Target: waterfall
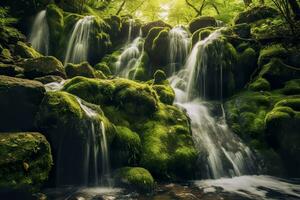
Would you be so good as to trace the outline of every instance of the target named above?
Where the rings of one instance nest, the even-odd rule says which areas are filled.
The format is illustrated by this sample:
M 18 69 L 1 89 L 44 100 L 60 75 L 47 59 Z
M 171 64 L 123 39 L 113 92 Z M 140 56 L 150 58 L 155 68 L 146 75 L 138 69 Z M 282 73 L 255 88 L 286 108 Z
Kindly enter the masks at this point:
M 132 35 L 133 26 L 134 24 L 134 20 L 133 19 L 129 19 L 128 35 L 127 43 L 130 43 Z
M 95 120 L 97 120 L 97 112 L 87 106 L 83 104 L 81 99 L 77 97 L 77 100 L 80 106 L 85 113 L 90 119 L 90 128 L 87 132 L 87 140 L 85 152 L 86 153 L 84 163 L 85 184 L 92 183 L 94 186 L 99 184 L 98 164 L 100 163 L 99 156 L 99 138 L 98 133 L 101 136 L 100 141 L 101 154 L 102 172 L 102 177 L 101 184 L 104 185 L 107 181 L 110 186 L 110 171 L 109 158 L 105 127 L 103 121 L 101 121 L 100 127 L 96 130 Z
M 49 29 L 46 17 L 46 10 L 42 10 L 42 11 L 38 13 L 34 21 L 31 32 L 29 37 L 29 41 L 32 45 L 33 48 L 44 55 L 49 55 Z
M 187 56 L 189 52 L 190 44 L 189 33 L 181 26 L 177 26 L 170 30 L 169 35 L 169 48 L 170 48 L 169 52 L 170 70 L 169 74 L 171 75 L 175 73 L 176 69 L 176 65 L 183 65 Z
M 215 47 L 216 51 L 220 49 L 215 42 L 221 35 L 220 30 L 217 30 L 204 40 L 198 42 L 192 50 L 182 70 L 174 74 L 169 80 L 176 94 L 175 100 L 175 104 L 185 110 L 191 119 L 191 125 L 194 141 L 199 153 L 199 160 L 201 163 L 201 176 L 204 178 L 215 178 L 239 176 L 239 175 L 252 173 L 256 167 L 253 164 L 254 157 L 251 151 L 235 134 L 231 132 L 227 125 L 222 102 L 218 105 L 214 105 L 209 102 L 205 101 L 206 89 L 207 91 L 206 82 L 212 77 L 208 77 L 207 70 L 208 63 L 211 62 L 207 58 L 209 52 L 207 48 Z M 222 51 L 218 52 L 214 52 L 214 62 L 220 63 L 220 68 L 222 68 Z M 210 109 L 213 106 L 221 111 L 222 115 L 221 116 L 213 117 Z M 222 80 L 219 80 L 220 84 L 218 89 L 220 93 L 220 100 L 222 100 Z M 221 72 L 219 79 L 222 79 L 222 69 Z M 200 88 L 198 87 L 200 83 Z
M 137 68 L 141 61 L 143 53 L 143 47 L 144 39 L 142 38 L 141 29 L 138 37 L 133 40 L 133 42 L 126 44 L 124 49 L 118 59 L 116 63 L 116 74 L 120 76 L 120 77 L 129 78 L 130 72 L 135 69 Z M 134 78 L 135 77 L 130 77 L 130 78 Z M 131 31 L 129 28 L 129 32 Z
M 87 61 L 88 59 L 89 42 L 89 38 L 93 23 L 94 17 L 95 16 L 85 16 L 85 17 L 77 21 L 77 22 L 74 26 L 71 36 L 70 40 L 69 40 L 66 54 L 64 64 L 71 63 L 77 64 L 83 61 Z

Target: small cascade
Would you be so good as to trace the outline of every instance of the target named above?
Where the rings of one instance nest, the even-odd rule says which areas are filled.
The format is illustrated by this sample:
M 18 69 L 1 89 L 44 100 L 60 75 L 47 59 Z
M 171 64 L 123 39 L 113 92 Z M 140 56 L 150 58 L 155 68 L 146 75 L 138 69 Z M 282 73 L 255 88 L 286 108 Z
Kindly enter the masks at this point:
M 33 48 L 44 55 L 49 55 L 49 28 L 46 17 L 46 10 L 41 10 L 37 15 L 34 21 L 31 32 L 29 37 L 29 41 L 32 45 Z
M 95 16 L 85 16 L 85 17 L 77 21 L 77 22 L 74 26 L 73 31 L 69 40 L 66 54 L 64 64 L 71 63 L 77 64 L 83 61 L 87 61 L 88 59 L 89 43 L 89 38 L 93 23 L 94 17 Z
M 191 119 L 191 124 L 194 142 L 199 152 L 199 161 L 201 164 L 201 178 L 213 178 L 230 177 L 253 173 L 255 169 L 254 164 L 254 157 L 251 151 L 235 134 L 231 132 L 226 123 L 226 120 L 222 102 L 218 105 L 205 101 L 206 87 L 206 82 L 208 78 L 206 73 L 209 60 L 207 58 L 208 52 L 207 45 L 219 45 L 213 42 L 220 37 L 220 30 L 217 30 L 204 40 L 198 42 L 194 47 L 189 56 L 183 69 L 173 75 L 169 80 L 175 92 L 175 104 L 185 110 Z M 218 52 L 214 54 L 215 57 L 214 62 L 222 63 L 222 52 Z M 211 110 L 213 108 L 220 111 L 221 115 L 213 117 Z M 220 100 L 222 100 L 222 84 L 217 89 L 220 93 Z M 219 79 L 222 79 L 222 69 L 220 73 Z
M 128 35 L 127 43 L 128 45 L 131 41 L 133 28 L 134 22 L 134 20 L 133 19 L 129 19 Z
M 66 80 L 62 80 L 61 82 L 54 82 L 48 83 L 44 85 L 47 92 L 48 91 L 58 91 L 62 89 Z
M 76 98 L 80 106 L 85 113 L 90 119 L 90 128 L 87 132 L 87 141 L 85 149 L 86 156 L 84 162 L 85 185 L 90 184 L 95 186 L 100 184 L 104 186 L 107 182 L 110 187 L 110 170 L 109 159 L 108 148 L 104 123 L 101 121 L 100 127 L 96 128 L 95 119 L 97 119 L 97 112 L 87 106 L 83 104 L 81 98 Z M 101 182 L 99 182 L 99 176 L 98 172 L 100 163 L 102 163 L 102 171 Z M 100 149 L 101 147 L 101 162 L 99 154 Z M 101 138 L 98 137 L 101 136 Z
M 174 74 L 177 71 L 176 66 L 177 66 L 181 67 L 185 62 L 186 58 L 188 55 L 190 47 L 190 42 L 189 33 L 181 26 L 175 26 L 169 33 L 169 45 L 170 51 L 169 55 L 170 65 L 170 75 Z
M 116 63 L 116 74 L 120 76 L 121 77 L 128 78 L 132 78 L 134 77 L 130 77 L 130 72 L 137 68 L 141 61 L 143 53 L 143 46 L 144 40 L 142 37 L 141 30 L 140 33 L 138 37 L 133 40 L 134 41 L 126 45 L 123 51 L 119 57 Z

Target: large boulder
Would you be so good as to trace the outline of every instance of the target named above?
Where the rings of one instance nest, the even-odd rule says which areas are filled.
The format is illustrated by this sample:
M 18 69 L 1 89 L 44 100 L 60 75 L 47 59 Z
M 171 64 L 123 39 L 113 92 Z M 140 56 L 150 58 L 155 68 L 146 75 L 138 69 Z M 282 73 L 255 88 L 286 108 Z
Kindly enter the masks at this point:
M 169 48 L 169 28 L 155 27 L 150 30 L 145 40 L 144 47 L 144 48 L 147 53 L 152 64 L 154 65 L 149 73 L 150 74 L 154 74 L 157 69 L 161 69 L 166 72 L 170 71 L 165 68 L 169 61 L 169 54 L 168 56 Z
M 42 134 L 34 132 L 19 132 L 17 133 L 0 133 L 0 158 L 1 156 L 0 165 L 0 190 L 6 188 L 10 188 L 19 189 L 23 188 L 37 189 L 43 184 L 47 181 L 48 177 L 52 164 L 52 158 L 51 153 L 50 146 L 46 139 Z
M 150 171 L 152 175 L 161 179 L 165 179 L 194 178 L 197 166 L 196 164 L 198 155 L 193 143 L 191 132 L 189 125 L 189 120 L 184 112 L 173 106 L 162 103 L 162 99 L 163 95 L 159 96 L 154 87 L 159 85 L 153 85 L 153 81 L 145 83 L 118 78 L 109 80 L 98 80 L 81 77 L 76 77 L 65 84 L 63 90 L 76 95 L 87 101 L 101 106 L 107 118 L 117 126 L 117 135 L 113 143 L 113 148 L 112 152 L 117 153 L 112 156 L 113 159 L 119 159 L 111 161 L 118 166 L 125 164 L 143 167 Z M 171 96 L 167 101 L 168 103 L 172 102 Z M 122 159 L 119 158 L 123 155 Z
M 240 13 L 236 16 L 234 20 L 235 24 L 247 23 L 251 23 L 262 19 L 270 18 L 278 16 L 278 12 L 276 9 L 266 6 L 255 6 L 257 7 L 250 8 L 245 11 Z
M 291 98 L 287 98 L 280 101 L 275 105 L 272 111 L 267 114 L 266 119 L 266 135 L 267 139 L 274 149 L 280 153 L 287 167 L 288 174 L 293 177 L 296 177 L 300 175 L 300 168 L 299 170 L 300 160 L 299 156 L 300 152 L 300 136 L 299 132 L 300 128 L 300 97 Z
M 38 110 L 40 104 L 44 96 L 45 91 L 44 86 L 40 82 L 23 79 L 10 77 L 6 76 L 0 76 L 0 111 L 0 119 L 1 123 L 0 127 L 0 131 L 32 131 L 33 129 L 34 118 Z
M 88 62 L 83 62 L 79 64 L 74 64 L 68 63 L 65 68 L 66 73 L 68 78 L 72 78 L 76 76 L 81 76 L 89 78 L 95 78 L 95 74 L 94 69 L 90 66 Z
M 260 73 L 259 72 L 259 76 L 268 80 L 271 85 L 272 88 L 274 89 L 278 88 L 283 87 L 284 83 L 292 79 L 296 79 L 300 77 L 300 68 L 290 66 L 282 62 L 283 61 L 277 58 L 273 58 L 268 64 L 264 65 Z
M 191 33 L 193 33 L 199 29 L 208 27 L 212 27 L 217 26 L 217 23 L 215 18 L 210 16 L 200 16 L 200 17 L 193 19 L 189 24 L 189 31 L 190 29 Z
M 62 64 L 59 60 L 54 57 L 50 56 L 44 56 L 46 57 L 41 57 L 29 59 L 24 60 L 20 65 L 24 70 L 24 75 L 29 78 L 33 79 L 33 78 L 45 76 L 50 75 L 55 75 L 60 76 L 64 78 L 66 77 L 63 65 Z
M 15 51 L 14 54 L 18 55 L 22 58 L 37 58 L 42 56 L 41 54 L 31 47 L 26 44 L 26 43 L 19 41 L 15 47 Z
M 95 165 L 91 165 L 87 158 L 88 153 L 98 148 L 98 153 L 100 156 L 99 149 L 104 136 L 101 136 L 103 130 L 106 135 L 108 144 L 112 141 L 114 134 L 114 128 L 104 116 L 99 106 L 92 105 L 85 102 L 72 95 L 65 92 L 48 92 L 45 96 L 40 106 L 36 119 L 36 126 L 46 137 L 51 145 L 54 158 L 55 169 L 53 173 L 57 175 L 53 177 L 57 185 L 72 184 L 79 185 L 93 183 L 96 179 L 95 174 L 90 179 L 86 173 L 88 169 L 92 170 L 92 167 L 96 165 L 101 166 L 100 157 L 99 158 Z M 92 160 L 93 155 L 91 152 L 90 156 Z M 98 169 L 100 174 L 101 169 Z M 94 147 L 94 149 L 89 149 Z
M 172 26 L 166 23 L 161 20 L 157 20 L 159 21 L 148 22 L 150 23 L 145 24 L 142 26 L 142 30 L 143 36 L 147 36 L 152 28 L 156 27 L 163 28 L 170 28 L 171 30 Z

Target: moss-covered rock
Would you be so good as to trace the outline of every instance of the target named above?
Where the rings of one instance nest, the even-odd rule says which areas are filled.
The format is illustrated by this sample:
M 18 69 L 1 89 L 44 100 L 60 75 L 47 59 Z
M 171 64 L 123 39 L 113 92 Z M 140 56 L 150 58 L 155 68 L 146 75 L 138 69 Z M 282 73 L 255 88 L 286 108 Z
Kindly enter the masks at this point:
M 278 14 L 277 10 L 276 10 L 273 8 L 266 6 L 258 6 L 247 9 L 246 11 L 240 13 L 236 16 L 234 20 L 235 24 L 247 23 L 251 23 L 259 20 L 269 18 L 276 17 Z
M 74 96 L 65 92 L 48 92 L 45 96 L 40 106 L 35 122 L 37 129 L 41 130 L 48 140 L 51 145 L 54 158 L 54 174 L 57 174 L 53 177 L 58 185 L 65 184 L 72 184 L 79 185 L 87 182 L 85 167 L 89 164 L 85 161 L 90 146 L 96 145 L 95 149 L 100 149 L 100 144 L 102 139 L 101 132 L 104 128 L 105 130 L 108 143 L 112 141 L 115 132 L 114 128 L 105 117 L 99 106 L 90 104 L 78 99 Z M 90 115 L 88 114 L 87 109 L 92 109 L 94 114 Z M 91 137 L 95 137 L 95 141 L 91 143 Z M 101 166 L 101 163 L 96 163 L 100 166 Z M 77 167 L 73 167 L 75 163 Z M 104 127 L 101 127 L 103 122 Z
M 101 62 L 97 64 L 94 66 L 94 69 L 101 71 L 103 74 L 107 76 L 112 75 L 112 73 L 110 69 L 106 63 L 105 62 Z
M 22 62 L 20 66 L 25 69 L 24 70 L 24 75 L 29 78 L 33 78 L 45 76 L 50 75 L 55 75 L 60 76 L 64 78 L 66 77 L 63 65 L 62 64 L 59 60 L 54 57 L 50 56 L 44 56 L 46 57 L 41 57 L 37 58 L 27 59 Z
M 100 80 L 96 80 L 79 77 L 77 77 L 68 82 L 64 87 L 64 90 L 68 92 L 76 95 L 89 102 L 99 105 L 118 105 L 119 109 L 121 109 L 129 115 L 143 116 L 151 114 L 157 110 L 157 96 L 155 92 L 149 85 L 145 84 L 138 83 L 130 80 L 124 79 Z
M 44 84 L 52 83 L 53 82 L 61 83 L 61 82 L 65 80 L 61 77 L 59 76 L 50 75 L 46 76 L 40 77 L 33 79 L 40 82 Z
M 175 97 L 175 93 L 174 91 L 168 82 L 168 81 L 161 84 L 156 84 L 152 86 L 154 90 L 155 90 L 159 97 L 159 100 L 164 103 L 167 104 L 172 105 L 174 101 Z
M 20 41 L 19 41 L 16 46 L 15 48 L 15 52 L 14 52 L 15 54 L 20 56 L 22 58 L 37 58 L 42 56 L 41 54 L 36 51 L 36 50 L 31 47 L 30 47 L 24 43 Z
M 62 35 L 60 34 L 64 33 L 64 19 L 63 10 L 59 8 L 56 4 L 49 4 L 46 9 L 46 15 L 47 23 L 49 27 L 50 36 L 49 40 L 50 48 L 50 53 L 52 53 L 59 58 L 61 58 L 61 54 L 64 52 L 60 52 L 60 45 L 67 42 L 68 41 L 62 41 Z
M 0 133 L 0 154 L 1 158 L 0 165 L 0 188 L 10 188 L 19 189 L 24 188 L 36 190 L 46 182 L 52 165 L 52 158 L 51 153 L 50 146 L 44 136 L 39 133 L 27 132 L 21 132 L 19 133 Z
M 264 65 L 262 69 L 259 74 L 259 76 L 264 78 L 269 81 L 270 84 L 273 89 L 279 88 L 283 86 L 285 82 L 292 79 L 296 79 L 300 77 L 300 69 L 298 68 L 287 65 L 286 64 L 282 62 L 282 60 L 275 58 L 273 58 L 268 64 Z
M 64 89 L 66 91 L 79 96 L 85 100 L 101 106 L 107 118 L 117 126 L 122 127 L 121 134 L 128 133 L 130 140 L 123 140 L 125 147 L 131 144 L 135 131 L 141 139 L 141 149 L 140 160 L 136 165 L 144 167 L 149 170 L 152 174 L 161 179 L 176 179 L 188 177 L 193 179 L 195 170 L 192 170 L 191 165 L 194 169 L 197 167 L 196 163 L 197 157 L 196 151 L 194 147 L 188 118 L 182 111 L 175 107 L 161 103 L 163 101 L 170 103 L 173 101 L 173 91 L 169 87 L 171 95 L 162 90 L 162 93 L 170 96 L 165 101 L 163 95 L 159 96 L 156 91 L 155 86 L 159 87 L 164 85 L 153 85 L 152 81 L 148 83 L 140 83 L 126 79 L 98 80 L 89 79 L 81 77 L 76 77 L 65 84 Z M 184 165 L 180 172 L 173 160 L 176 160 Z M 183 148 L 189 153 L 182 153 L 175 154 L 176 150 Z M 119 152 L 123 152 L 123 147 L 119 149 L 115 148 L 114 151 Z M 186 160 L 192 161 L 187 164 Z
M 111 150 L 111 156 L 112 166 L 116 167 L 127 166 L 135 166 L 139 163 L 141 154 L 141 146 L 142 148 L 141 140 L 138 134 L 132 131 L 128 128 L 123 126 L 117 126 L 116 129 L 116 135 L 112 143 Z
M 125 167 L 116 171 L 115 179 L 117 183 L 123 186 L 125 186 L 131 189 L 136 190 L 143 192 L 149 192 L 153 191 L 155 187 L 155 183 L 153 178 L 149 171 L 143 168 L 135 167 Z
M 148 22 L 150 23 L 145 24 L 142 26 L 142 30 L 143 36 L 147 36 L 152 28 L 156 28 L 154 27 L 161 28 L 167 28 L 171 29 L 172 28 L 171 25 L 170 25 L 166 23 L 161 20 L 157 20 L 159 21 Z
M 163 68 L 169 63 L 169 58 L 168 54 L 169 50 L 169 28 L 156 27 L 151 29 L 147 36 L 145 40 L 144 47 L 145 50 L 149 56 L 149 60 L 152 62 L 155 67 L 151 70 L 150 74 L 153 74 L 157 69 L 161 69 L 167 72 L 168 70 Z
M 288 50 L 281 45 L 279 44 L 275 44 L 277 45 L 271 45 L 264 48 L 260 51 L 260 54 L 258 60 L 258 65 L 261 66 L 265 65 L 265 64 L 269 63 L 272 58 L 276 58 L 285 59 L 287 58 L 289 53 Z
M 206 27 L 208 28 L 203 28 L 199 29 L 192 34 L 192 46 L 193 46 L 200 40 L 202 40 L 206 38 L 211 34 L 209 33 L 212 33 L 214 29 L 214 27 Z
M 284 160 L 288 170 L 289 175 L 294 176 L 299 176 L 300 172 L 298 167 L 300 163 L 299 155 L 300 151 L 300 137 L 299 133 L 300 125 L 300 97 L 294 97 L 296 98 L 290 97 L 292 98 L 287 98 L 280 101 L 274 106 L 273 110 L 266 115 L 266 136 L 269 142 L 275 150 L 279 152 Z
M 246 23 L 241 23 L 243 24 L 238 24 L 233 27 L 233 29 L 234 33 L 238 35 L 239 37 L 244 38 L 249 38 L 251 35 L 251 29 L 250 25 Z
M 282 90 L 283 94 L 288 95 L 295 95 L 300 94 L 300 79 L 296 79 L 288 81 L 285 84 L 284 88 Z
M 0 111 L 0 119 L 1 123 L 0 127 L 0 131 L 29 131 L 33 130 L 33 126 L 34 118 L 38 109 L 38 107 L 42 100 L 44 95 L 45 90 L 43 85 L 40 82 L 23 79 L 18 78 L 14 78 L 6 76 L 0 76 Z
M 13 76 L 20 75 L 18 74 L 23 74 L 23 70 L 24 72 L 23 68 L 21 68 L 13 64 L 8 64 L 0 63 L 0 75 Z
M 76 76 L 81 76 L 89 78 L 95 78 L 95 73 L 94 69 L 90 66 L 88 62 L 83 62 L 79 64 L 74 64 L 68 63 L 65 68 L 66 73 L 68 78 L 72 78 Z
M 200 17 L 193 19 L 189 24 L 189 31 L 190 29 L 191 33 L 193 33 L 199 29 L 213 26 L 217 26 L 216 19 L 214 17 L 208 16 L 200 16 Z
M 270 89 L 270 84 L 266 79 L 262 78 L 258 78 L 258 79 L 254 81 L 254 82 L 249 85 L 249 89 L 253 91 L 269 91 Z

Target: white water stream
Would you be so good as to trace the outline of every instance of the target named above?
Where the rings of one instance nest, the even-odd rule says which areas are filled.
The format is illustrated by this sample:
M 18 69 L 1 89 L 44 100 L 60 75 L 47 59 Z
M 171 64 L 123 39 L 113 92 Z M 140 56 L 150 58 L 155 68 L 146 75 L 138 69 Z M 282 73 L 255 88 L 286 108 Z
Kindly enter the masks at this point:
M 37 15 L 34 21 L 31 32 L 29 37 L 29 41 L 34 49 L 43 54 L 44 55 L 49 55 L 49 28 L 46 17 L 46 10 L 41 10 Z

